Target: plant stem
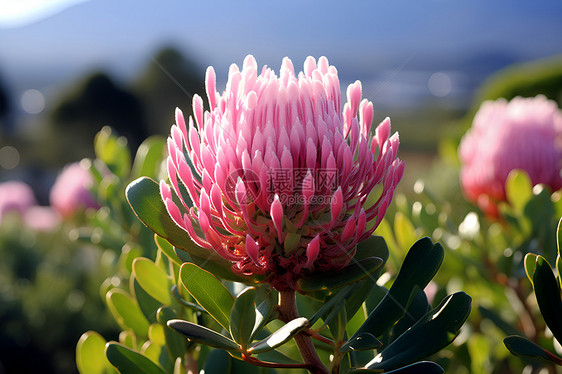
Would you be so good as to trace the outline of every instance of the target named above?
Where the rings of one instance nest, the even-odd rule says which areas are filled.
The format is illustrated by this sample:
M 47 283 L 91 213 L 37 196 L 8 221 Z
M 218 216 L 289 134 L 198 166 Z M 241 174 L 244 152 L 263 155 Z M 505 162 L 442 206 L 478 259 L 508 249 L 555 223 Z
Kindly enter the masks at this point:
M 299 332 L 294 338 L 304 361 L 309 371 L 314 374 L 328 374 L 328 370 L 323 365 L 317 353 L 310 336 Z M 287 322 L 299 317 L 296 304 L 296 296 L 294 290 L 280 291 L 279 309 L 280 319 Z

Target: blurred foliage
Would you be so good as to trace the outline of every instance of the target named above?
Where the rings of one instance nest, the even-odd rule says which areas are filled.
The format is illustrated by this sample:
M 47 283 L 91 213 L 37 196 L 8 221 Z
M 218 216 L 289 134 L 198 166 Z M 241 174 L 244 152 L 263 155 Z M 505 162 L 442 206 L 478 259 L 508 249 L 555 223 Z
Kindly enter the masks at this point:
M 25 226 L 18 215 L 12 215 L 3 220 L 0 232 L 0 315 L 0 373 L 74 373 L 74 344 L 84 330 L 93 326 L 111 336 L 116 335 L 116 328 L 98 295 L 99 284 L 106 276 L 103 270 L 106 266 L 100 252 L 94 247 L 69 241 L 65 228 L 60 227 L 49 233 L 36 232 Z
M 525 278 L 525 254 L 534 253 L 543 256 L 551 263 L 556 263 L 556 225 L 562 213 L 561 191 L 552 192 L 541 186 L 533 188 L 527 175 L 520 171 L 513 171 L 505 185 L 509 201 L 500 206 L 503 219 L 499 221 L 490 220 L 470 204 L 455 206 L 431 189 L 428 183 L 420 180 L 415 184 L 413 197 L 395 196 L 395 212 L 388 212 L 376 233 L 385 237 L 391 254 L 389 264 L 397 268 L 398 261 L 407 249 L 406 242 L 426 235 L 443 243 L 447 253 L 441 271 L 435 278 L 436 294 L 452 293 L 461 289 L 473 296 L 475 310 L 464 327 L 465 331 L 454 344 L 440 353 L 448 362 L 447 373 L 508 373 L 521 372 L 527 364 L 533 370 L 528 372 L 538 372 L 541 367 L 540 363 L 527 359 L 522 361 L 510 355 L 506 348 L 496 344 L 507 335 L 529 336 L 533 342 L 539 342 L 549 349 L 553 349 L 553 342 L 546 329 L 532 295 L 532 290 Z
M 148 63 L 137 79 L 133 83 L 134 90 L 141 98 L 146 111 L 148 127 L 150 134 L 156 134 L 167 136 L 171 125 L 174 121 L 175 107 L 181 108 L 186 118 L 191 114 L 192 98 L 194 94 L 204 95 L 204 71 L 193 60 L 181 54 L 178 50 L 171 47 L 167 47 L 160 50 Z

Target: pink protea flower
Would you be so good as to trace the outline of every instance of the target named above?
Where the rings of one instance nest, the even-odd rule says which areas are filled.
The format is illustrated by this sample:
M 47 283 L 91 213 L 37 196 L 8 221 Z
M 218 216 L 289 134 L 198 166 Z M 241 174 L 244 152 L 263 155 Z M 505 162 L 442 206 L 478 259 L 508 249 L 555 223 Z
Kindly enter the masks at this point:
M 67 218 L 72 216 L 78 211 L 90 208 L 98 209 L 99 205 L 92 195 L 90 191 L 94 180 L 88 170 L 83 167 L 77 162 L 65 166 L 52 187 L 50 193 L 50 204 L 61 216 Z
M 259 75 L 254 56 L 246 56 L 241 72 L 234 63 L 230 68 L 226 91 L 217 94 L 215 73 L 212 67 L 206 70 L 206 88 L 210 110 L 203 112 L 203 100 L 196 94 L 193 99 L 194 120 L 190 117 L 187 126 L 180 110 L 176 110 L 176 124 L 172 127 L 168 145 L 169 155 L 167 165 L 171 185 L 181 204 L 174 204 L 171 187 L 161 181 L 161 194 L 171 218 L 200 246 L 212 250 L 233 263 L 232 268 L 236 273 L 246 275 L 261 274 L 278 290 L 295 289 L 295 281 L 313 272 L 344 268 L 354 256 L 357 243 L 369 237 L 381 221 L 404 170 L 404 163 L 397 158 L 399 141 L 397 133 L 390 137 L 390 119 L 386 119 L 377 127 L 374 136 L 370 133 L 373 116 L 373 103 L 361 98 L 361 84 L 358 80 L 347 88 L 348 102 L 342 107 L 339 81 L 336 69 L 323 57 L 316 62 L 312 56 L 306 59 L 303 71 L 296 76 L 290 59 L 284 58 L 279 77 L 270 69 L 264 67 Z
M 22 216 L 31 207 L 36 204 L 35 194 L 29 185 L 20 181 L 7 181 L 9 182 L 0 183 L 0 224 L 2 221 L 4 216 L 9 212 L 16 212 Z
M 505 200 L 505 184 L 508 174 L 515 169 L 525 170 L 534 185 L 543 183 L 555 190 L 562 188 L 562 113 L 555 102 L 540 95 L 534 98 L 525 98 L 517 97 L 508 102 L 504 99 L 484 102 L 474 118 L 472 129 L 466 133 L 460 144 L 459 153 L 462 164 L 461 177 L 461 184 L 467 198 L 476 203 L 487 214 L 493 217 L 498 217 L 497 203 Z

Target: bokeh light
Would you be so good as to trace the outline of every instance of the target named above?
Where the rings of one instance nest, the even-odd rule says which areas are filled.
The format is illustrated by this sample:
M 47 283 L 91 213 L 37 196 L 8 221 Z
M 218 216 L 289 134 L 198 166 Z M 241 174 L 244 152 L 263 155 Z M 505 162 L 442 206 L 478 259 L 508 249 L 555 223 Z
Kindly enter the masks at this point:
M 33 89 L 29 89 L 22 94 L 21 99 L 21 105 L 24 111 L 30 114 L 38 114 L 42 112 L 45 108 L 45 98 L 43 94 L 39 90 Z

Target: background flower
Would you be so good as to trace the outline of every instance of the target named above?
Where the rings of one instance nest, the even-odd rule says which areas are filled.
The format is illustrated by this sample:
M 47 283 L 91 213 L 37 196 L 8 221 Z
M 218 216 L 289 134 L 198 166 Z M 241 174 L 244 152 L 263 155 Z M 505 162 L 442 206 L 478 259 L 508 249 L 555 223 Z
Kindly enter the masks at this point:
M 70 217 L 78 211 L 89 208 L 93 208 L 97 209 L 99 205 L 93 197 L 90 191 L 93 181 L 89 171 L 85 169 L 77 162 L 66 166 L 56 180 L 50 192 L 50 203 L 53 208 L 64 217 Z
M 23 182 L 19 181 L 9 181 L 0 184 L 0 223 L 1 223 L 5 215 L 10 212 L 16 212 L 23 216 L 24 213 L 31 207 L 36 204 L 34 193 L 30 186 Z
M 517 97 L 508 102 L 504 99 L 484 102 L 475 116 L 472 127 L 462 139 L 459 150 L 462 165 L 461 176 L 461 184 L 467 198 L 476 203 L 483 211 L 492 216 L 497 216 L 497 203 L 505 200 L 505 184 L 508 174 L 515 169 L 522 169 L 528 174 L 533 184 L 544 184 L 556 191 L 562 187 L 561 169 L 562 165 L 562 113 L 555 102 L 539 95 L 533 98 L 525 98 Z
M 337 71 L 323 56 L 317 63 L 313 57 L 306 58 L 303 72 L 295 75 L 291 60 L 285 57 L 278 77 L 271 69 L 264 67 L 259 75 L 257 63 L 252 56 L 246 56 L 241 72 L 235 64 L 231 65 L 226 89 L 222 95 L 216 92 L 216 79 L 213 67 L 207 70 L 206 87 L 210 110 L 204 113 L 202 98 L 196 95 L 193 99 L 194 122 L 191 117 L 187 125 L 179 109 L 168 142 L 168 171 L 172 187 L 182 204 L 175 203 L 169 186 L 161 182 L 161 193 L 170 215 L 199 246 L 213 250 L 234 263 L 233 270 L 241 275 L 262 274 L 279 290 L 294 288 L 294 281 L 313 271 L 324 271 L 345 267 L 353 257 L 356 244 L 370 236 L 382 219 L 404 170 L 403 162 L 397 158 L 399 140 L 397 134 L 390 136 L 390 119 L 386 119 L 377 128 L 374 136 L 370 133 L 373 116 L 373 103 L 361 99 L 361 84 L 358 80 L 347 88 L 347 102 L 342 109 Z

